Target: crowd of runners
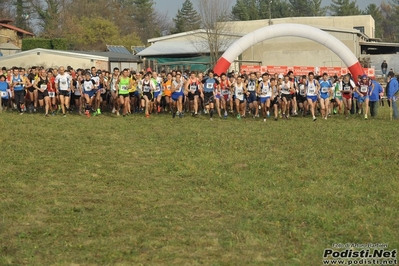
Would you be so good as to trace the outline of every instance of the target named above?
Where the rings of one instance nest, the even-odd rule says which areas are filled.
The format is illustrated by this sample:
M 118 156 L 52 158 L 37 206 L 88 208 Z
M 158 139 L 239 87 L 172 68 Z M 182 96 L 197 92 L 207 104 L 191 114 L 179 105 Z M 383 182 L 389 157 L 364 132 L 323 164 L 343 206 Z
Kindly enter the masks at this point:
M 318 118 L 325 119 L 333 115 L 348 117 L 352 114 L 362 115 L 368 120 L 369 110 L 374 117 L 381 98 L 384 94 L 384 90 L 380 84 L 366 76 L 359 77 L 356 84 L 350 75 L 329 77 L 326 73 L 318 76 L 311 72 L 307 75 L 297 76 L 290 70 L 287 74 L 253 73 L 243 75 L 239 73 L 224 73 L 218 76 L 212 71 L 205 73 L 173 71 L 169 73 L 163 71 L 159 73 L 150 70 L 142 71 L 121 70 L 114 68 L 112 72 L 97 70 L 94 66 L 90 69 L 76 69 L 60 67 L 56 69 L 46 69 L 39 67 L 33 67 L 27 70 L 23 68 L 14 67 L 10 69 L 4 69 L 0 79 L 0 90 L 3 110 L 17 110 L 21 115 L 25 113 L 39 113 L 49 116 L 59 114 L 63 116 L 74 113 L 90 117 L 100 115 L 105 111 L 117 116 L 126 116 L 134 113 L 141 114 L 148 118 L 152 115 L 161 114 L 169 114 L 174 117 L 207 115 L 211 119 L 218 117 L 224 119 L 235 117 L 239 119 L 247 117 L 264 119 L 289 119 L 293 116 L 310 116 L 315 122 Z

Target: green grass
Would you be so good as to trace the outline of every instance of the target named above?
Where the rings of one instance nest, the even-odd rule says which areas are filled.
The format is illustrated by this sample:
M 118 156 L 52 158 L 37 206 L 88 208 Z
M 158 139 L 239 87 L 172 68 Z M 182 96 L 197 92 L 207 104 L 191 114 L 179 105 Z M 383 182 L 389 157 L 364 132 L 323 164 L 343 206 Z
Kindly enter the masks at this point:
M 399 248 L 399 225 L 398 214 L 399 198 L 397 121 L 390 121 L 387 107 L 380 109 L 380 117 L 366 121 L 356 116 L 348 120 L 335 117 L 329 120 L 312 122 L 310 117 L 268 123 L 246 119 L 239 121 L 235 119 L 208 121 L 205 117 L 173 119 L 169 116 L 154 116 L 149 119 L 136 115 L 124 118 L 107 115 L 88 119 L 74 115 L 63 118 L 59 116 L 47 118 L 37 115 L 0 114 L 1 149 L 0 218 L 0 265 L 321 265 L 323 250 L 335 243 L 388 243 L 390 248 Z

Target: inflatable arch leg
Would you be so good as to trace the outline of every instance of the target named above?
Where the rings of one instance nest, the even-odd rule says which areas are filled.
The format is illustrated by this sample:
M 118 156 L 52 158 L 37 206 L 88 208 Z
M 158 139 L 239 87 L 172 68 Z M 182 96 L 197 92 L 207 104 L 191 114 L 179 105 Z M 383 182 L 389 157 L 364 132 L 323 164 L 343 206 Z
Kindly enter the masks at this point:
M 235 42 L 229 47 L 218 61 L 214 69 L 215 73 L 219 75 L 227 70 L 233 61 L 246 50 L 257 43 L 270 39 L 280 37 L 290 37 L 288 36 L 300 37 L 312 40 L 321 44 L 328 48 L 340 57 L 341 60 L 345 63 L 355 80 L 357 80 L 357 77 L 363 75 L 364 71 L 356 57 L 348 47 L 335 37 L 317 28 L 306 25 L 298 24 L 276 24 L 278 25 L 267 26 L 254 31 L 244 36 Z

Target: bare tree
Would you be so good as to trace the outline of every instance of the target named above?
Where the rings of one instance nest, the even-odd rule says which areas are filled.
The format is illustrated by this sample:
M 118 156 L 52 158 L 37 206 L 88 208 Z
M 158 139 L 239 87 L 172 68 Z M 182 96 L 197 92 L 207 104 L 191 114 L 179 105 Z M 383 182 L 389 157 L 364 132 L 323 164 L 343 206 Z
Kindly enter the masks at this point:
M 42 36 L 51 38 L 54 37 L 60 37 L 61 33 L 60 29 L 62 28 L 63 20 L 65 16 L 64 10 L 67 5 L 68 1 L 66 0 L 27 0 L 36 15 L 36 19 L 40 22 L 38 23 L 42 30 Z
M 231 40 L 226 33 L 230 33 L 230 28 L 227 22 L 231 19 L 230 10 L 230 0 L 197 0 L 198 12 L 201 18 L 201 23 L 202 27 L 206 32 L 206 39 L 204 41 L 209 49 L 210 53 L 210 62 L 213 67 L 221 55 L 221 52 Z

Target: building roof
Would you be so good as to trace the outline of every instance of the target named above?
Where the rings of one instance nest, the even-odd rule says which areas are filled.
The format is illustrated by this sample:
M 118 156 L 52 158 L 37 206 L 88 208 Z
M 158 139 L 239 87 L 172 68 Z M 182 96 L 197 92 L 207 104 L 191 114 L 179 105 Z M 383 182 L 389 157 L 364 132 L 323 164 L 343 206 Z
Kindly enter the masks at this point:
M 367 46 L 382 47 L 399 47 L 399 43 L 395 43 L 379 42 L 360 42 L 359 44 L 363 46 Z
M 175 38 L 184 37 L 191 35 L 201 34 L 205 34 L 208 32 L 204 29 L 197 29 L 199 30 L 190 31 L 174 34 L 164 36 L 156 38 L 149 39 L 148 41 L 149 43 L 153 43 L 157 42 L 171 39 Z M 230 32 L 223 32 L 218 34 L 222 35 L 236 37 L 241 37 L 244 35 Z
M 16 58 L 31 54 L 39 54 L 41 53 L 53 55 L 60 55 L 65 56 L 76 57 L 86 59 L 100 60 L 104 61 L 119 62 L 141 62 L 140 57 L 132 54 L 123 54 L 112 52 L 98 52 L 76 51 L 66 51 L 46 49 L 40 48 L 30 50 L 16 53 L 17 54 L 10 55 L 5 57 L 10 58 Z
M 30 32 L 24 30 L 12 25 L 4 23 L 0 23 L 0 27 L 6 28 L 26 35 L 34 36 L 34 34 Z
M 147 56 L 180 55 L 199 54 L 210 53 L 209 48 L 206 40 L 203 40 L 185 40 L 162 42 L 156 42 L 136 55 L 140 56 Z M 223 52 L 237 39 L 236 38 L 232 39 L 229 39 L 221 45 L 219 52 Z
M 144 46 L 132 46 L 132 50 L 134 51 L 134 54 L 136 54 L 144 50 L 145 49 L 147 48 Z
M 152 44 L 143 50 L 137 53 L 138 56 L 153 56 L 176 55 L 210 54 L 210 53 L 208 44 L 206 38 L 207 31 L 203 29 L 198 30 L 185 32 L 169 35 L 157 38 L 149 39 L 148 42 Z M 242 34 L 233 33 L 227 32 L 218 33 L 220 36 L 224 36 L 221 42 L 220 52 L 224 52 L 232 43 L 243 36 Z
M 124 54 L 130 54 L 132 53 L 128 51 L 124 46 L 116 45 L 106 45 L 106 46 L 108 50 L 108 51 L 113 52 Z
M 139 56 L 131 54 L 132 53 L 127 54 L 123 53 L 111 52 L 96 52 L 78 51 L 71 51 L 69 52 L 77 54 L 90 55 L 97 56 L 106 57 L 112 62 L 142 62 L 142 61 Z
M 108 60 L 108 58 L 104 56 L 94 55 L 79 53 L 80 52 L 65 51 L 46 49 L 41 48 L 37 48 L 31 50 L 19 52 L 15 54 L 4 57 L 7 58 L 16 58 L 26 56 L 24 55 L 36 54 L 40 55 L 40 53 L 43 53 L 53 55 L 73 56 L 82 58 L 100 60 L 104 60 L 104 61 Z

